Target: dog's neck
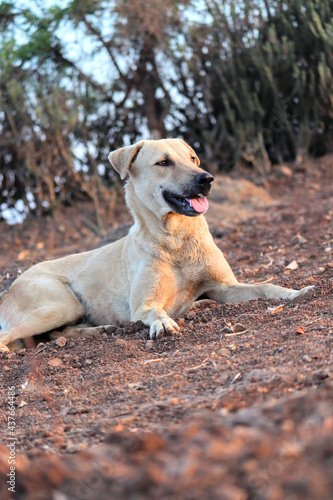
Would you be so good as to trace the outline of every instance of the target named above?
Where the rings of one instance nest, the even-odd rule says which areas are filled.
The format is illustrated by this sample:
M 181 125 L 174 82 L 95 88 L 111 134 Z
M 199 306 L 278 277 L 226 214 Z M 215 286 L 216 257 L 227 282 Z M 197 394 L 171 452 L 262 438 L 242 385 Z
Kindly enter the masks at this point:
M 205 218 L 202 214 L 196 217 L 189 217 L 171 212 L 167 213 L 162 219 L 152 210 L 144 204 L 136 194 L 132 184 L 129 180 L 125 187 L 127 204 L 132 214 L 135 223 L 132 229 L 136 232 L 136 237 L 140 237 L 146 246 L 150 241 L 159 248 L 163 248 L 167 252 L 173 252 L 178 251 L 184 246 L 188 251 L 189 239 L 194 246 L 199 241 L 203 231 L 209 232 L 207 223 Z

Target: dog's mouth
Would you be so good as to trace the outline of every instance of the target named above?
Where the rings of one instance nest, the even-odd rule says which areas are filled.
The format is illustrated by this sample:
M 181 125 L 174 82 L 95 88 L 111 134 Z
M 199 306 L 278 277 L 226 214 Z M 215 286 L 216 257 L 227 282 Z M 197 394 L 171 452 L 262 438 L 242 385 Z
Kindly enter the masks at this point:
M 185 197 L 181 197 L 175 194 L 168 191 L 164 191 L 163 194 L 164 198 L 167 202 L 173 211 L 181 215 L 192 216 L 197 216 L 204 213 L 208 210 L 209 206 L 207 199 L 201 194 L 198 194 L 194 197 L 189 196 Z

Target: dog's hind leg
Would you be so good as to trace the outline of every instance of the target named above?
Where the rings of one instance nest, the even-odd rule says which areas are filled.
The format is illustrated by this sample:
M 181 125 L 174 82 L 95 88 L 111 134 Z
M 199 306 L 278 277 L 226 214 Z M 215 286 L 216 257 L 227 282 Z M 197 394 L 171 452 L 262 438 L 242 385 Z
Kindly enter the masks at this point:
M 85 308 L 77 299 L 67 286 L 55 279 L 49 279 L 42 282 L 36 282 L 27 287 L 25 283 L 14 285 L 2 299 L 0 307 L 0 314 L 1 324 L 7 328 L 5 332 L 0 330 L 0 348 L 18 339 L 23 339 L 53 330 L 67 324 L 72 324 L 78 321 L 85 313 Z
M 238 283 L 230 285 L 216 283 L 205 295 L 210 299 L 215 300 L 221 303 L 236 303 L 260 298 L 269 299 L 287 299 L 291 300 L 312 290 L 315 286 L 308 286 L 298 290 L 294 290 L 271 284 L 261 284 L 255 285 Z

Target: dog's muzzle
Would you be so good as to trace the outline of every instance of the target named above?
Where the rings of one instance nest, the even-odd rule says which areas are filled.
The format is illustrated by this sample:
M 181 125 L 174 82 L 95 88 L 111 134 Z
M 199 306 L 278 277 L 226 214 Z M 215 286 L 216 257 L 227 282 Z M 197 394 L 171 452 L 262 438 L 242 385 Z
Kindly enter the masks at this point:
M 180 195 L 166 190 L 163 193 L 164 199 L 166 200 L 173 212 L 175 212 L 181 215 L 192 216 L 197 216 L 203 214 L 208 210 L 209 206 L 206 196 L 209 194 L 214 177 L 209 172 L 203 172 L 196 176 L 192 185 L 190 186 L 186 195 Z

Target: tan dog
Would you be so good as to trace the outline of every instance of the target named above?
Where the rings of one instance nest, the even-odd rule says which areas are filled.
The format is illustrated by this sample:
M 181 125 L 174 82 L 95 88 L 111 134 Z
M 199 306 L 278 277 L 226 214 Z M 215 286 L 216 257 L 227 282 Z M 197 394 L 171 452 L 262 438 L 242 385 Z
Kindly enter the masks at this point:
M 22 339 L 56 329 L 64 325 L 75 324 L 84 318 L 94 325 L 110 325 L 139 320 L 150 327 L 150 338 L 156 337 L 165 331 L 172 332 L 180 329 L 172 317 L 182 316 L 199 297 L 209 298 L 222 303 L 247 301 L 261 297 L 272 299 L 292 299 L 307 292 L 312 286 L 297 291 L 269 284 L 252 285 L 239 283 L 221 252 L 214 243 L 203 214 L 209 208 L 205 196 L 209 194 L 213 176 L 199 168 L 199 161 L 194 151 L 183 140 L 169 139 L 155 141 L 142 141 L 132 146 L 125 147 L 110 153 L 109 160 L 122 179 L 129 175 L 126 187 L 126 201 L 134 218 L 134 224 L 125 238 L 98 249 L 35 265 L 20 276 L 3 296 L 0 306 L 0 342 L 3 347 L 17 339 Z

